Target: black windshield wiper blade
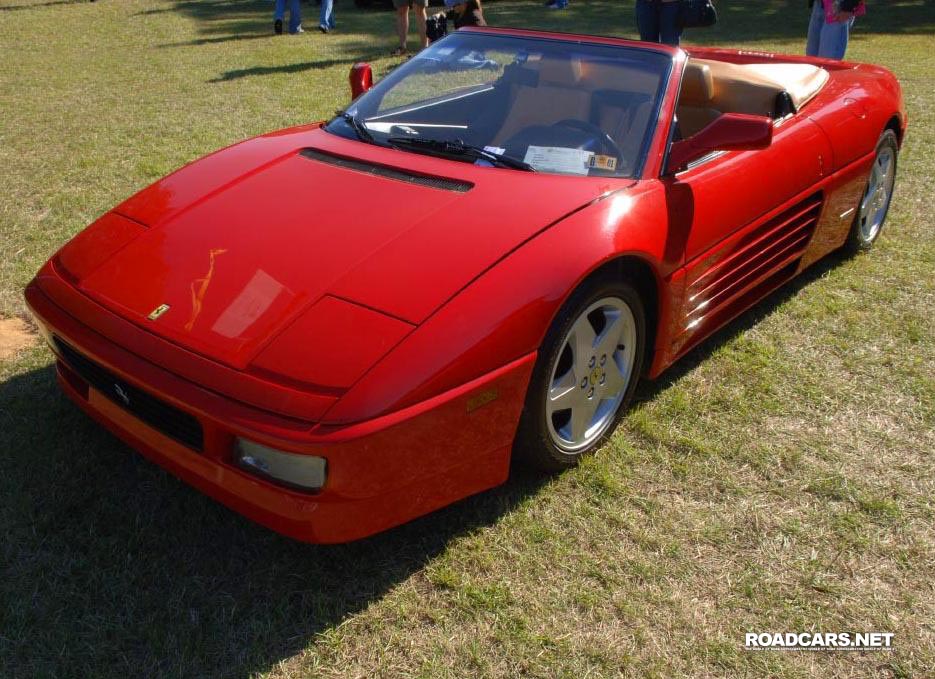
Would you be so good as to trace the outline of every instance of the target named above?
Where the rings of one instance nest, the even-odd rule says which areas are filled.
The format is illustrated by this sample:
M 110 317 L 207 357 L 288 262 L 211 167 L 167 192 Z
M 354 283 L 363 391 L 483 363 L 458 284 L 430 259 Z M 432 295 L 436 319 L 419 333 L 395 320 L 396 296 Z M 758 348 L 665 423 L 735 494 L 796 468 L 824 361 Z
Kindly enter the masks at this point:
M 536 172 L 535 168 L 524 161 L 479 147 L 467 144 L 459 140 L 439 140 L 415 137 L 392 137 L 386 140 L 392 146 L 419 150 L 423 149 L 441 154 L 485 160 L 497 166 L 521 170 L 529 172 Z
M 371 143 L 375 143 L 373 136 L 363 123 L 354 115 L 344 110 L 336 110 L 336 115 L 346 122 L 354 131 L 359 139 Z

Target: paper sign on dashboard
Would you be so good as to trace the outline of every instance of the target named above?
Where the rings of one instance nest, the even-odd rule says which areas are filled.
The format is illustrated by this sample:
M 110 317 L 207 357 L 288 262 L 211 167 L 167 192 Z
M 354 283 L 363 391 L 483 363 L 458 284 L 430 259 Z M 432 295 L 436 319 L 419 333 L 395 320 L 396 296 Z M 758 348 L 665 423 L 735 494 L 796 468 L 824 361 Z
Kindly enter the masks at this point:
M 531 145 L 527 150 L 524 161 L 538 170 L 551 172 L 586 175 L 589 170 L 593 152 L 570 148 L 537 146 Z

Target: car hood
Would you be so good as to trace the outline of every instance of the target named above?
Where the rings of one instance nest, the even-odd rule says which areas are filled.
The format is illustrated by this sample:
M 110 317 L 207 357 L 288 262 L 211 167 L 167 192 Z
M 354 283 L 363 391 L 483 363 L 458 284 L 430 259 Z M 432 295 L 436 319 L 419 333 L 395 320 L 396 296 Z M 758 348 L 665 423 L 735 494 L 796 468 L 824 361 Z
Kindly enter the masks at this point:
M 365 144 L 308 127 L 258 138 L 207 157 L 162 180 L 115 209 L 116 213 L 144 225 L 136 236 L 78 282 L 79 287 L 98 302 L 171 341 L 236 367 L 244 368 L 268 341 L 326 295 L 417 325 L 485 270 L 553 222 L 626 183 L 622 180 L 550 176 L 449 161 Z

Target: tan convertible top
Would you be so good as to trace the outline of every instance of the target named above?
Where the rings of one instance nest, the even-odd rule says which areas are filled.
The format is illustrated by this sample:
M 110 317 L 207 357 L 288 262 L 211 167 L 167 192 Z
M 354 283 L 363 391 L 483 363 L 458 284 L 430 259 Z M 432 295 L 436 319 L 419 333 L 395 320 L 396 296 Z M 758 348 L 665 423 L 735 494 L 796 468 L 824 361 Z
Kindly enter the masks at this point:
M 772 116 L 776 110 L 778 96 L 784 92 L 788 94 L 794 107 L 798 110 L 817 94 L 830 77 L 826 70 L 810 64 L 780 63 L 737 64 L 720 61 L 692 58 L 686 65 L 679 105 L 679 118 L 683 136 L 694 134 L 723 113 L 745 113 Z

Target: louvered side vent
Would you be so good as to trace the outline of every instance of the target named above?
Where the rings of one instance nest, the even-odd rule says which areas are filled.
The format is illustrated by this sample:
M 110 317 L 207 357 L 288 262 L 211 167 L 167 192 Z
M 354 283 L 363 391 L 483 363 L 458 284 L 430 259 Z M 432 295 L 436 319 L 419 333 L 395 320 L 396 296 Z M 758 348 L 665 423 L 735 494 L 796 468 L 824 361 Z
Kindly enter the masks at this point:
M 802 257 L 814 231 L 822 206 L 822 194 L 815 194 L 760 226 L 733 246 L 733 252 L 703 274 L 689 286 L 685 330 L 692 329 L 705 319 L 718 315 L 747 292 L 777 272 Z
M 300 155 L 308 159 L 336 166 L 355 171 L 390 179 L 437 189 L 463 193 L 469 191 L 474 185 L 470 182 L 416 173 L 410 171 L 377 164 L 327 153 L 316 149 L 307 148 L 300 151 Z

